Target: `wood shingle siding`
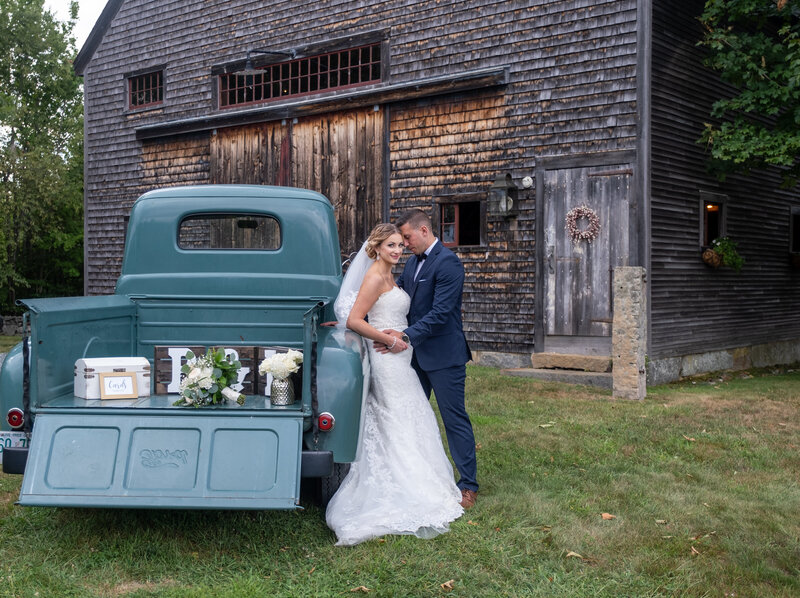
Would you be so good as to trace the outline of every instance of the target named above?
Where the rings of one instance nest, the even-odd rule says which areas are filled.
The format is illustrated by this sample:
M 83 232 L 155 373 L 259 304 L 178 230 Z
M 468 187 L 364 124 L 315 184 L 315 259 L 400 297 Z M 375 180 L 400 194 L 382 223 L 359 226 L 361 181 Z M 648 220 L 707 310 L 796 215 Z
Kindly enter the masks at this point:
M 312 5 L 283 2 L 186 3 L 125 0 L 86 68 L 87 124 L 87 238 L 120 236 L 124 220 L 107 218 L 110 209 L 124 212 L 141 191 L 166 184 L 210 181 L 260 182 L 261 160 L 280 160 L 275 140 L 262 140 L 264 126 L 275 135 L 281 119 L 249 128 L 220 129 L 203 134 L 137 141 L 132 130 L 165 122 L 212 116 L 218 111 L 211 105 L 216 78 L 210 76 L 210 65 L 241 59 L 248 48 L 265 47 L 272 49 L 302 48 L 344 37 L 385 30 L 389 52 L 385 84 L 408 82 L 474 69 L 507 68 L 508 84 L 499 88 L 388 103 L 386 181 L 379 179 L 359 192 L 379 198 L 384 210 L 358 215 L 366 221 L 356 228 L 353 214 L 341 218 L 343 249 L 358 246 L 352 233 L 410 206 L 430 206 L 438 197 L 462 193 L 485 193 L 499 172 L 511 172 L 516 179 L 532 174 L 537 156 L 627 148 L 635 144 L 636 1 L 442 2 L 323 2 Z M 534 191 L 520 191 L 518 215 L 513 219 L 488 222 L 486 247 L 457 249 L 466 266 L 465 323 L 475 349 L 525 352 L 533 349 L 534 306 Z M 124 74 L 156 65 L 164 65 L 164 105 L 151 109 L 128 112 L 123 100 Z M 88 253 L 87 292 L 109 292 L 118 273 L 120 245 L 94 245 Z M 320 137 L 294 149 L 293 159 L 310 163 L 295 180 L 315 186 L 314 148 L 324 141 Z M 221 164 L 218 148 L 227 142 L 252 144 L 231 150 L 237 158 Z M 99 201 L 112 189 L 114 202 Z
M 699 47 L 701 0 L 465 0 L 328 0 L 305 2 L 111 0 L 75 65 L 86 81 L 86 291 L 91 294 L 112 292 L 119 271 L 126 215 L 137 195 L 154 187 L 196 183 L 241 183 L 298 185 L 324 192 L 336 207 L 343 256 L 357 249 L 372 225 L 414 206 L 430 210 L 436 220 L 440 203 L 480 202 L 480 245 L 453 248 L 465 264 L 464 323 L 472 349 L 520 354 L 555 347 L 583 352 L 608 351 L 610 298 L 605 272 L 616 264 L 647 267 L 650 357 L 659 358 L 800 337 L 800 270 L 788 266 L 789 210 L 799 205 L 797 190 L 782 190 L 774 170 L 720 182 L 706 172 L 704 148 L 696 143 L 713 101 L 727 89 L 703 65 Z M 248 50 L 294 51 L 299 58 L 380 43 L 382 82 L 220 111 L 217 106 L 218 75 L 241 70 Z M 705 266 L 699 258 L 700 191 L 726 195 L 727 229 L 747 262 L 741 274 Z M 564 244 L 563 218 L 578 197 L 600 212 L 605 237 L 592 247 Z M 127 75 L 163 70 L 164 92 L 162 104 L 130 111 L 126 96 Z M 505 216 L 488 211 L 487 195 L 494 181 L 508 173 L 517 188 L 513 214 Z M 556 305 L 571 322 L 569 330 L 544 333 Z M 548 247 L 560 247 L 561 272 L 545 279 Z M 283 56 L 254 55 L 259 66 L 285 61 Z M 562 197 L 553 181 L 572 180 Z M 615 264 L 582 263 L 601 255 Z M 521 187 L 523 176 L 537 178 L 528 188 Z M 545 298 L 546 282 L 557 291 Z M 574 278 L 580 270 L 598 275 Z

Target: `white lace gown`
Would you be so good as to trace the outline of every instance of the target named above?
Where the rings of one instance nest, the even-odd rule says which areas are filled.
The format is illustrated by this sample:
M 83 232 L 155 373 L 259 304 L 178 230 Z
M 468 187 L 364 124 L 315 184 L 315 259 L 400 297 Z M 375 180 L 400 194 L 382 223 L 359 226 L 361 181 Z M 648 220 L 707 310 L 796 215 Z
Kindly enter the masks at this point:
M 388 534 L 413 535 L 422 538 L 430 538 L 447 531 L 450 523 L 462 515 L 461 494 L 454 481 L 453 470 L 445 453 L 435 415 L 411 365 L 411 349 L 394 354 L 381 354 L 372 349 L 372 341 L 368 341 L 370 348 L 371 373 L 369 394 L 365 407 L 363 432 L 356 459 L 341 486 L 329 503 L 326 514 L 327 525 L 337 534 L 337 545 L 351 545 Z M 391 328 L 402 331 L 407 327 L 406 317 L 411 299 L 402 289 L 396 287 L 378 298 L 368 315 L 370 324 L 380 330 Z

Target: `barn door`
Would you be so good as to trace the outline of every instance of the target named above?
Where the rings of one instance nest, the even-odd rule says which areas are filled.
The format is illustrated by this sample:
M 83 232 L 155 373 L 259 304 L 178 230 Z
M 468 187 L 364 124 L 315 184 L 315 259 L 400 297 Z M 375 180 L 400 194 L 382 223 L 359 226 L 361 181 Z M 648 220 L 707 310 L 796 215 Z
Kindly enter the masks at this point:
M 264 123 L 218 130 L 211 143 L 211 180 L 215 183 L 243 183 L 285 185 L 312 189 L 328 197 L 334 206 L 343 258 L 357 250 L 373 226 L 382 220 L 384 215 L 384 161 L 385 153 L 384 112 L 368 108 L 289 120 Z
M 552 352 L 606 355 L 611 354 L 613 268 L 628 264 L 630 208 L 633 172 L 632 165 L 625 163 L 599 166 L 543 169 L 541 173 L 543 192 L 543 257 L 541 282 L 543 286 L 542 324 L 544 331 L 544 351 Z M 579 206 L 586 206 L 596 214 L 600 227 L 595 239 L 575 241 L 566 226 L 568 213 Z M 589 218 L 583 217 L 576 222 L 578 229 L 585 230 L 590 226 Z
M 210 156 L 210 183 L 215 184 L 249 184 L 288 185 L 291 178 L 290 165 L 290 145 L 289 128 L 278 121 L 253 125 L 218 129 L 211 139 Z

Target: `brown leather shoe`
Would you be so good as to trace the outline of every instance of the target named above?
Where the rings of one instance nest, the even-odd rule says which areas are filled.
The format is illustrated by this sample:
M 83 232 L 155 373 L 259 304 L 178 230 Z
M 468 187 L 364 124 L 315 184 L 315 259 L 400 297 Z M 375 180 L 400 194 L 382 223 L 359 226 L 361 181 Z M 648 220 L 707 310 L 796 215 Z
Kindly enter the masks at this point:
M 477 492 L 467 489 L 461 489 L 462 499 L 460 503 L 462 507 L 466 510 L 471 508 L 475 505 L 477 497 Z

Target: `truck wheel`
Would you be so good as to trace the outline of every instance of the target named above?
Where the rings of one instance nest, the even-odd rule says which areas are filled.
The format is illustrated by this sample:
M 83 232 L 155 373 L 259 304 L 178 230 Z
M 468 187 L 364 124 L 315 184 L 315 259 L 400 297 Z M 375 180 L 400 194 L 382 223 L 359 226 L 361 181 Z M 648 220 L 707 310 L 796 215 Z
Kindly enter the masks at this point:
M 333 473 L 328 477 L 319 478 L 319 498 L 320 506 L 327 507 L 328 503 L 340 486 L 347 474 L 350 468 L 350 463 L 333 463 Z

